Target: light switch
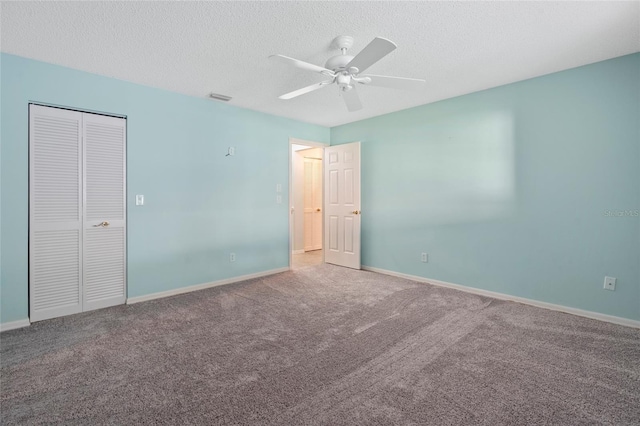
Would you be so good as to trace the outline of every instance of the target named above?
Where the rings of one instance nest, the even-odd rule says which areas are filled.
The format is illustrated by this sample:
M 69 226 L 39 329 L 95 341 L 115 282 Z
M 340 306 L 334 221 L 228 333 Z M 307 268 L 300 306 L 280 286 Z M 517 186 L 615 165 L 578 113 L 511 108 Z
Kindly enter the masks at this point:
M 282 202 L 282 197 L 281 195 L 277 195 L 276 200 L 277 204 L 281 204 Z
M 139 206 L 144 205 L 144 195 L 136 195 L 136 205 Z
M 282 186 L 281 184 L 277 184 L 276 187 L 276 192 L 280 193 L 281 191 L 282 193 Z

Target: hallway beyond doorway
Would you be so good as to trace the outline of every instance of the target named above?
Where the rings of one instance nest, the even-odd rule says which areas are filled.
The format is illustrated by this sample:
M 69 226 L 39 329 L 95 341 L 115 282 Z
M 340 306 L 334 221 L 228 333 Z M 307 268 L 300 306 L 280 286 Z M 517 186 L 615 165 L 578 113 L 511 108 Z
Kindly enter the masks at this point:
M 323 260 L 323 250 L 315 250 L 297 254 L 293 254 L 292 259 L 292 268 L 293 270 L 322 264 Z

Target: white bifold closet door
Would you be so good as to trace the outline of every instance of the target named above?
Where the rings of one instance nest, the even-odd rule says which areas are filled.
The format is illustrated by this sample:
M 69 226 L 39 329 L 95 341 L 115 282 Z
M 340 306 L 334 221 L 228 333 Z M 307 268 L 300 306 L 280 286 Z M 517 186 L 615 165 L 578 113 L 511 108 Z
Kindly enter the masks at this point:
M 36 321 L 124 303 L 126 296 L 126 238 L 125 171 L 126 119 L 34 105 L 30 105 L 30 203 L 29 252 L 30 320 Z

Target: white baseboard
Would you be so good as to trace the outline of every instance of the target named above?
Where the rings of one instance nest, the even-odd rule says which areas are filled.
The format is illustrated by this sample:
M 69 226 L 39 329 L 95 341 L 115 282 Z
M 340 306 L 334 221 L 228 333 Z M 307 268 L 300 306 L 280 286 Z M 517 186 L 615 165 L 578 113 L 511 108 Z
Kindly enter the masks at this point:
M 30 320 L 27 318 L 28 319 L 24 319 L 10 322 L 0 323 L 0 332 L 21 328 L 25 327 L 30 326 Z
M 293 249 L 292 254 L 304 254 L 305 252 L 305 250 L 303 249 L 299 250 L 294 250 Z
M 407 279 L 414 281 L 445 287 L 483 296 L 491 297 L 496 299 L 512 301 L 538 307 L 562 312 L 625 326 L 637 328 L 640 328 L 640 321 L 574 308 L 540 301 L 476 288 L 446 282 L 397 272 L 374 267 L 362 266 L 364 270 Z
M 246 275 L 229 278 L 212 282 L 194 285 L 166 291 L 154 293 L 146 295 L 127 298 L 126 303 L 129 304 L 133 304 L 156 299 L 167 297 L 190 292 L 233 283 L 271 275 L 283 272 L 289 271 L 289 267 L 280 268 Z

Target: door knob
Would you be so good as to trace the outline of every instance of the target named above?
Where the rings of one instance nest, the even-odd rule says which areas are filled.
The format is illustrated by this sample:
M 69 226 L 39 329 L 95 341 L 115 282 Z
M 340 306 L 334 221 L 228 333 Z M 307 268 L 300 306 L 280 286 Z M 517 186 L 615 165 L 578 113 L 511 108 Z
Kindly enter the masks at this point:
M 318 207 L 316 211 L 319 212 L 322 210 L 319 208 Z
M 109 226 L 109 222 L 108 221 L 104 221 L 99 224 L 95 225 L 92 226 L 96 227 L 105 227 Z
M 353 213 L 351 214 L 357 215 L 361 213 L 360 211 L 356 210 L 355 210 L 351 212 Z

